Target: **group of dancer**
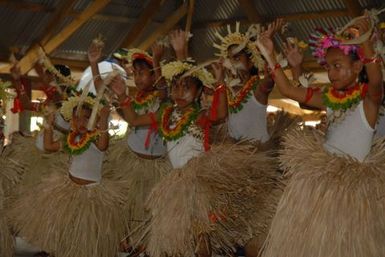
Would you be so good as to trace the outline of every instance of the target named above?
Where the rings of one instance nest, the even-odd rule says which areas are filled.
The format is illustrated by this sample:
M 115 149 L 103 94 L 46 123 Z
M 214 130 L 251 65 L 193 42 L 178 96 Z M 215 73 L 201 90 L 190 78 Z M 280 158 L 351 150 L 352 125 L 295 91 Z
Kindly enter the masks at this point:
M 151 54 L 139 49 L 121 49 L 112 55 L 116 63 L 108 72 L 101 69 L 104 43 L 99 40 L 92 41 L 88 54 L 92 79 L 81 88 L 71 81 L 69 68 L 60 65 L 55 68 L 44 58 L 37 60 L 35 68 L 39 76 L 38 83 L 46 95 L 46 100 L 40 104 L 32 103 L 26 89 L 29 82 L 22 76 L 16 62 L 12 70 L 12 87 L 16 89 L 19 111 L 31 110 L 44 116 L 41 132 L 34 138 L 18 133 L 11 134 L 8 145 L 1 141 L 0 172 L 0 256 L 14 256 L 15 237 L 19 237 L 34 246 L 47 256 L 63 257 L 84 256 L 115 257 L 120 251 L 132 255 L 145 254 L 152 257 L 169 256 L 189 256 L 234 255 L 238 247 L 244 248 L 246 256 L 279 257 L 342 256 L 376 257 L 385 255 L 385 166 L 385 142 L 382 136 L 374 141 L 375 129 L 381 125 L 383 96 L 383 48 L 377 47 L 384 36 L 372 14 L 366 13 L 340 32 L 321 30 L 312 35 L 309 44 L 315 58 L 325 67 L 331 84 L 322 89 L 302 82 L 304 52 L 296 39 L 288 39 L 284 46 L 284 52 L 293 75 L 293 79 L 288 78 L 279 60 L 273 39 L 286 26 L 280 18 L 264 28 L 254 24 L 243 34 L 237 22 L 234 32 L 229 25 L 227 35 L 217 34 L 219 40 L 214 43 L 219 59 L 198 64 L 188 55 L 188 33 L 178 30 L 169 35 L 169 43 L 175 53 L 175 59 L 163 60 L 164 45 L 154 44 Z M 327 111 L 326 133 L 300 126 L 296 120 L 280 113 L 269 129 L 267 121 L 267 103 L 274 86 L 286 97 L 294 100 L 304 106 Z M 113 110 L 130 125 L 124 139 L 111 138 L 108 127 Z M 135 83 L 135 95 L 128 91 L 127 80 L 131 75 Z M 6 87 L 2 86 L 0 96 L 7 97 Z

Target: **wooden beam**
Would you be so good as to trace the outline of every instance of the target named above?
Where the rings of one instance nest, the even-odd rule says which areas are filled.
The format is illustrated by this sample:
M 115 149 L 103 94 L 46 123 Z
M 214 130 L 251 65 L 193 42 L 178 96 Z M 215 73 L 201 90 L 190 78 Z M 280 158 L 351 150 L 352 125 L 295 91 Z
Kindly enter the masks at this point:
M 78 1 L 76 0 L 66 0 L 68 1 L 63 1 L 58 5 L 47 26 L 44 31 L 43 36 L 43 37 L 40 41 L 40 45 L 45 45 L 52 36 L 53 33 L 55 29 L 59 24 L 59 22 L 63 20 L 71 11 L 73 7 L 73 5 Z
M 358 0 L 344 0 L 344 2 L 350 16 L 353 17 L 354 17 L 362 15 L 363 9 L 360 4 Z
M 196 0 L 189 0 L 189 7 L 187 15 L 186 22 L 185 30 L 186 32 L 190 32 L 191 31 L 192 19 L 194 11 L 195 1 Z
M 82 71 L 88 67 L 90 65 L 88 61 L 82 60 L 74 60 L 61 58 L 57 58 L 53 57 L 55 58 L 50 58 L 51 63 L 55 65 L 56 64 L 61 64 L 66 65 L 71 68 L 71 70 L 75 69 L 76 70 L 82 70 Z
M 318 12 L 304 13 L 298 13 L 283 15 L 275 17 L 264 17 L 264 21 L 269 22 L 267 21 L 272 21 L 277 18 L 282 18 L 287 21 L 306 20 L 320 19 L 328 17 L 340 17 L 349 16 L 348 10 L 329 10 L 327 11 Z M 248 24 L 252 23 L 248 19 L 242 18 L 232 18 L 230 19 L 222 20 L 202 21 L 204 22 L 194 23 L 193 29 L 197 29 L 214 28 L 225 26 L 228 24 L 236 23 L 234 22 L 239 21 L 243 24 Z
M 59 46 L 65 41 L 90 18 L 96 13 L 105 7 L 111 0 L 99 0 L 95 1 L 68 25 L 61 31 L 46 43 L 43 47 L 46 53 L 49 54 L 51 53 Z M 29 71 L 38 58 L 38 52 L 39 46 L 34 46 L 19 62 L 19 64 L 21 71 L 23 74 Z M 10 67 L 12 66 L 8 65 L 0 68 L 0 73 L 9 72 Z
M 251 23 L 261 23 L 265 21 L 261 15 L 260 16 L 252 0 L 238 0 L 239 3 L 241 8 L 244 12 Z
M 35 3 L 30 2 L 26 2 L 7 0 L 0 0 L 0 5 L 17 10 L 20 10 L 34 12 L 51 12 L 55 9 L 45 6 L 47 5 Z
M 156 30 L 147 38 L 140 44 L 139 43 L 138 48 L 146 50 L 147 49 L 161 36 L 169 32 L 186 14 L 188 9 L 188 5 L 186 2 L 181 6 L 170 16 L 166 19 L 164 23 L 160 25 L 158 29 Z
M 123 41 L 121 45 L 124 47 L 130 48 L 136 39 L 142 34 L 146 27 L 150 22 L 153 17 L 159 9 L 163 4 L 165 0 L 150 0 L 150 1 L 143 11 L 138 19 L 129 32 L 126 37 Z

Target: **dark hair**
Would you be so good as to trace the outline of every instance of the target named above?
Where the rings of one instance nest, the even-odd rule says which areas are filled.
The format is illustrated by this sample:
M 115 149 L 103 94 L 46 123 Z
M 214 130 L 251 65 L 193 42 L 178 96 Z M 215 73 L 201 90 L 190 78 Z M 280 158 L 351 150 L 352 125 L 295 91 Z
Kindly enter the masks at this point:
M 93 107 L 89 104 L 88 103 L 84 103 L 81 105 L 81 109 L 83 110 L 87 110 L 92 112 Z M 73 109 L 73 113 L 75 113 L 77 109 L 77 107 L 76 105 Z
M 358 81 L 362 83 L 368 83 L 369 81 L 367 73 L 366 68 L 364 65 L 358 76 Z M 354 50 L 349 53 L 349 57 L 350 57 L 352 61 L 360 61 L 361 59 L 358 53 L 358 51 Z
M 154 73 L 153 66 L 149 64 L 146 60 L 139 58 L 135 59 L 134 58 L 133 64 L 132 62 L 134 68 L 145 68 L 149 69 L 151 73 Z
M 56 67 L 54 68 L 60 72 L 60 74 L 61 74 L 66 77 L 70 76 L 71 75 L 71 71 L 69 67 L 66 65 L 61 64 L 57 64 L 53 66 Z

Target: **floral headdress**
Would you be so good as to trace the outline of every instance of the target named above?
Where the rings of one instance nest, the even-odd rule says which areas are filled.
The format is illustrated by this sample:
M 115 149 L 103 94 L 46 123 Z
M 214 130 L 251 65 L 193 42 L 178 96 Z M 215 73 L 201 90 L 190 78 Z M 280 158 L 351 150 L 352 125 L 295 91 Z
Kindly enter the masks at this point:
M 350 53 L 357 52 L 358 54 L 359 46 L 355 45 L 349 45 L 343 44 L 343 41 L 342 37 L 336 36 L 336 34 L 331 30 L 317 29 L 315 33 L 310 36 L 309 44 L 314 56 L 320 64 L 326 64 L 325 58 L 328 48 L 337 48 L 343 51 L 345 55 L 349 55 Z
M 89 95 L 85 97 L 79 96 L 73 96 L 69 97 L 66 101 L 63 102 L 61 108 L 60 107 L 60 112 L 65 120 L 70 121 L 72 118 L 73 111 L 75 107 L 79 106 L 79 104 L 86 104 L 90 106 L 91 107 L 96 103 L 95 98 L 94 96 Z M 102 106 L 98 107 L 101 109 Z
M 227 31 L 228 33 L 225 37 L 216 32 L 216 35 L 219 39 L 221 41 L 220 44 L 214 43 L 213 46 L 221 51 L 215 55 L 226 58 L 229 56 L 228 50 L 230 46 L 235 45 L 239 47 L 237 50 L 240 51 L 244 49 L 251 54 L 251 59 L 254 64 L 259 70 L 263 70 L 265 63 L 259 50 L 255 42 L 250 39 L 257 37 L 261 32 L 261 28 L 259 24 L 254 24 L 250 26 L 246 33 L 240 33 L 240 23 L 236 22 L 235 32 L 232 32 L 230 25 L 227 25 Z
M 202 82 L 204 86 L 208 87 L 212 87 L 212 86 L 216 81 L 211 73 L 207 69 L 202 66 L 197 66 L 190 62 L 191 61 L 173 61 L 161 66 L 162 75 L 170 85 L 171 81 L 178 76 L 190 76 L 194 77 L 198 79 Z
M 133 62 L 137 59 L 141 59 L 145 61 L 150 65 L 153 66 L 153 59 L 151 55 L 147 52 L 141 49 L 135 48 L 130 49 L 120 48 L 122 49 L 117 49 L 119 50 L 112 55 L 118 59 L 125 59 L 129 62 L 128 63 L 132 65 Z

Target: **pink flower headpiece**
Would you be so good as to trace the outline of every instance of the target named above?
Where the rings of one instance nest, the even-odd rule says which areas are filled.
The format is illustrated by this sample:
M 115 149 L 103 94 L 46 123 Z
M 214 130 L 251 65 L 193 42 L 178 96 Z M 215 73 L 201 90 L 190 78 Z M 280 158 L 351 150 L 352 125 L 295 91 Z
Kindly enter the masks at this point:
M 337 48 L 343 51 L 345 55 L 349 55 L 353 52 L 357 52 L 359 50 L 359 46 L 355 45 L 344 45 L 342 39 L 342 38 L 337 37 L 334 31 L 327 31 L 323 29 L 317 29 L 315 33 L 310 36 L 309 44 L 314 56 L 318 61 L 322 65 L 326 63 L 325 58 L 328 48 Z

